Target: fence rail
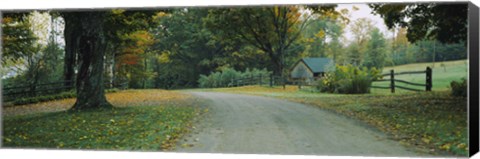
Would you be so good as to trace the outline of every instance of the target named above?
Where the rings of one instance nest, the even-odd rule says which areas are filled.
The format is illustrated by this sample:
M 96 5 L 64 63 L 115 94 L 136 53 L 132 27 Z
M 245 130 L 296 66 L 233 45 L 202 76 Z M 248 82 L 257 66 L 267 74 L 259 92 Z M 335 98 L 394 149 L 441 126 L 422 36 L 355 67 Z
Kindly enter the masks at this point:
M 58 93 L 64 91 L 69 91 L 74 89 L 73 81 L 60 81 L 56 82 L 44 83 L 38 84 L 34 84 L 19 86 L 6 87 L 2 88 L 2 96 L 4 101 L 10 101 L 15 99 L 16 98 L 34 97 L 40 95 L 40 94 L 45 95 L 53 94 Z M 105 82 L 105 88 L 125 88 L 125 83 L 123 83 L 116 85 L 110 82 Z M 68 82 L 68 83 L 72 83 L 72 85 L 64 85 Z
M 372 81 L 374 82 L 383 82 L 390 81 L 390 85 L 389 87 L 383 86 L 370 86 L 371 88 L 386 89 L 390 89 L 392 93 L 395 93 L 395 88 L 398 88 L 411 91 L 431 91 L 432 87 L 432 71 L 430 67 L 427 67 L 425 71 L 411 71 L 395 73 L 394 70 L 391 70 L 390 73 L 384 74 L 381 75 L 384 76 L 390 76 L 390 79 L 380 79 Z M 425 84 L 411 82 L 399 79 L 395 79 L 396 74 L 397 75 L 405 75 L 408 74 L 425 74 Z M 395 86 L 395 82 L 403 83 L 408 85 L 419 86 L 424 86 L 426 90 L 423 90 L 412 88 L 396 85 Z
M 256 75 L 258 76 L 253 76 L 240 78 L 232 79 L 231 80 L 229 84 L 226 85 L 229 87 L 234 87 L 250 85 L 267 85 L 272 87 L 276 85 L 283 85 L 288 83 L 286 79 L 286 78 L 280 76 L 268 75 Z

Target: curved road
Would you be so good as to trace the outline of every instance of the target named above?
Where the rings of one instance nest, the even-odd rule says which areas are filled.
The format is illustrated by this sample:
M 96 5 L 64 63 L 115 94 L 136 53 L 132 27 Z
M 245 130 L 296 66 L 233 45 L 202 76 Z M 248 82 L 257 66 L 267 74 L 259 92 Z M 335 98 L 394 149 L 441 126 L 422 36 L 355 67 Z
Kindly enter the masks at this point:
M 209 92 L 189 92 L 194 95 L 208 100 L 209 113 L 199 122 L 191 133 L 186 135 L 178 144 L 176 151 L 183 152 L 257 154 L 295 154 L 310 155 L 385 156 L 422 156 L 425 154 L 419 154 L 405 148 L 397 142 L 390 140 L 384 135 L 374 130 L 369 129 L 358 122 L 314 107 L 278 99 L 256 96 Z

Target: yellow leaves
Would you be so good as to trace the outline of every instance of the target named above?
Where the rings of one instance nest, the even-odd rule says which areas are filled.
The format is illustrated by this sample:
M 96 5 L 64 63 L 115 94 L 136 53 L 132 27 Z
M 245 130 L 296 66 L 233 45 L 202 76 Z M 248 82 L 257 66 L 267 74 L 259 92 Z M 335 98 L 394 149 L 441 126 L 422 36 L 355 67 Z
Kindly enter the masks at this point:
M 65 146 L 63 142 L 60 142 L 57 146 L 57 148 L 61 148 Z
M 157 19 L 170 15 L 164 12 L 159 12 L 152 18 Z
M 185 143 L 180 146 L 184 148 L 192 147 L 195 145 L 192 144 Z
M 352 5 L 352 10 L 355 11 L 357 11 L 361 9 L 359 8 L 358 7 L 354 5 L 353 7 Z
M 340 12 L 341 14 L 346 15 L 349 13 L 348 9 L 344 8 L 345 9 L 341 9 Z
M 275 6 L 274 9 L 275 16 L 279 16 L 279 10 L 278 6 Z
M 402 126 L 400 124 L 396 124 L 395 127 L 396 129 L 400 129 Z
M 117 15 L 120 14 L 124 13 L 126 10 L 124 9 L 114 9 L 113 8 L 112 13 Z
M 325 32 L 322 28 L 316 35 L 315 33 L 315 37 L 320 38 L 321 38 L 321 39 L 325 37 Z
M 13 22 L 13 19 L 10 17 L 5 17 L 3 18 L 2 19 L 2 24 L 7 24 Z
M 88 136 L 83 136 L 79 138 L 79 140 L 83 140 L 88 138 Z
M 449 150 L 451 146 L 451 143 L 446 143 L 448 144 L 444 144 L 440 146 L 440 149 L 445 150 Z
M 457 145 L 457 148 L 462 149 L 468 148 L 466 147 L 468 146 L 464 143 L 461 143 Z
M 169 52 L 162 52 L 162 53 L 161 55 L 157 57 L 157 60 L 161 63 L 169 63 L 170 61 Z
M 189 101 L 189 96 L 176 92 L 157 90 L 144 90 L 147 92 L 137 91 L 127 91 L 109 94 L 106 96 L 116 94 L 116 98 L 122 98 L 121 101 L 128 101 L 128 99 L 134 99 L 138 96 L 142 102 L 152 105 L 143 107 L 139 101 L 127 106 L 140 106 L 131 108 L 117 108 L 113 110 L 83 111 L 72 114 L 68 113 L 60 113 L 46 117 L 42 116 L 40 118 L 34 117 L 22 118 L 19 120 L 16 118 L 7 119 L 7 123 L 4 127 L 4 134 L 3 138 L 4 144 L 13 147 L 34 146 L 48 148 L 85 148 L 104 149 L 127 150 L 137 149 L 148 150 L 158 150 L 161 144 L 163 149 L 172 149 L 176 145 L 177 141 L 191 126 L 192 119 L 199 114 L 200 109 L 196 108 L 193 104 L 177 102 L 181 107 L 173 105 L 174 99 L 181 99 L 181 101 Z M 119 102 L 115 99 L 114 102 Z M 156 98 L 157 95 L 160 99 Z
M 188 103 L 191 96 L 187 94 L 183 94 L 178 92 L 155 89 L 149 90 L 131 90 L 114 93 L 108 94 L 106 96 L 108 101 L 114 105 L 118 107 L 137 106 L 156 106 L 169 104 L 176 105 L 183 103 Z
M 431 139 L 425 137 L 421 139 L 424 143 L 429 144 L 431 140 Z

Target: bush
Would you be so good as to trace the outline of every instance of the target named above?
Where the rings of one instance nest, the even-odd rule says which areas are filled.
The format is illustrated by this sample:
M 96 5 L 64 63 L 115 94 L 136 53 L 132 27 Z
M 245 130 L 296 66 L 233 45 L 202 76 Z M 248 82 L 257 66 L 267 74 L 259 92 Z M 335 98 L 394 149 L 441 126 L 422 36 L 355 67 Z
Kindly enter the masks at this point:
M 374 68 L 368 69 L 365 67 L 361 69 L 357 67 L 351 66 L 352 65 L 342 66 L 336 65 L 336 68 L 334 72 L 328 73 L 322 79 L 318 81 L 317 89 L 321 92 L 338 93 L 346 94 L 350 94 L 369 93 L 372 80 L 376 79 L 381 78 L 380 71 Z
M 255 69 L 257 68 L 251 69 L 247 68 L 244 72 L 237 71 L 231 68 L 224 68 L 222 71 L 218 72 L 213 72 L 208 75 L 200 75 L 200 78 L 198 79 L 199 87 L 204 88 L 205 88 L 228 87 L 234 85 L 235 80 L 242 78 L 259 77 L 260 75 L 264 77 L 262 82 L 265 82 L 268 78 L 270 74 L 266 69 Z
M 453 81 L 450 83 L 451 89 L 451 94 L 454 96 L 463 97 L 467 97 L 467 84 L 468 84 L 466 79 L 464 78 L 462 78 L 461 81 Z

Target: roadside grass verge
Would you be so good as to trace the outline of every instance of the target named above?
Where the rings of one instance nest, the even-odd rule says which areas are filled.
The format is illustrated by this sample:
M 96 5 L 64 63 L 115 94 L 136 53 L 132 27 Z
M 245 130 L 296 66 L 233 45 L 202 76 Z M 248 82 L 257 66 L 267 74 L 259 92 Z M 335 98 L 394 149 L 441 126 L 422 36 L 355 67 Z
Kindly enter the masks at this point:
M 389 135 L 391 139 L 397 140 L 408 147 L 413 147 L 420 151 L 436 155 L 447 155 L 466 156 L 468 152 L 467 109 L 467 102 L 466 98 L 458 98 L 450 96 L 450 92 L 446 91 L 423 92 L 417 93 L 413 92 L 398 94 L 387 94 L 383 95 L 379 94 L 346 95 L 319 93 L 314 93 L 306 91 L 293 91 L 297 86 L 288 86 L 286 90 L 279 88 L 271 88 L 260 86 L 249 86 L 233 88 L 211 89 L 208 91 L 214 91 L 268 96 L 275 97 L 316 106 L 320 108 L 341 114 L 364 122 L 376 128 Z
M 3 135 L 2 137 L 3 147 L 18 148 L 48 148 L 71 149 L 116 150 L 138 150 L 147 151 L 170 150 L 174 149 L 177 141 L 182 135 L 188 132 L 193 123 L 204 111 L 198 100 L 177 92 L 158 90 L 131 90 L 115 93 L 115 96 L 109 96 L 109 101 L 116 107 L 112 109 L 94 109 L 77 112 L 63 111 L 56 112 L 55 108 L 53 112 L 41 113 L 44 111 L 36 112 L 31 109 L 25 109 L 31 111 L 25 115 L 11 114 L 8 116 L 3 116 Z M 71 106 L 69 102 L 63 102 L 65 108 Z M 48 102 L 46 102 L 44 107 L 48 107 Z M 165 96 L 154 96 L 159 95 Z

